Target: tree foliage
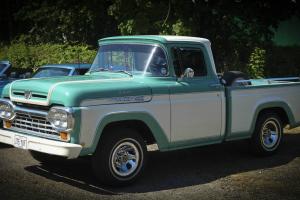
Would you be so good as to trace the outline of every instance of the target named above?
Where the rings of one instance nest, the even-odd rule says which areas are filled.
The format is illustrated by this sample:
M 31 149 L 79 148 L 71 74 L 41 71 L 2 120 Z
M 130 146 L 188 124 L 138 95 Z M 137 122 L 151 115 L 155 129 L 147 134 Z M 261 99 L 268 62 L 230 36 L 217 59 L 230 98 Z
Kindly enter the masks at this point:
M 14 41 L 11 45 L 2 47 L 0 50 L 0 60 L 9 60 L 15 68 L 21 68 L 30 70 L 34 70 L 43 65 L 51 63 L 51 64 L 70 63 L 91 63 L 93 59 L 96 54 L 96 51 L 91 49 L 89 46 L 81 44 L 74 45 L 60 44 L 52 44 L 48 43 L 42 44 L 27 44 L 23 41 Z
M 61 0 L 24 0 L 22 1 L 16 1 L 21 3 L 20 9 L 13 13 L 14 21 L 22 23 L 25 26 L 20 26 L 23 32 L 15 36 L 24 35 L 28 42 L 33 43 L 84 43 L 91 44 L 96 46 L 97 42 L 96 42 L 100 37 L 116 34 L 116 25 L 112 17 L 107 14 L 107 9 L 110 4 L 107 0 L 91 0 L 87 1 L 67 0 L 69 1 Z
M 252 78 L 263 78 L 264 76 L 264 69 L 266 57 L 266 51 L 263 49 L 258 48 L 256 47 L 252 53 L 251 52 L 250 57 L 247 72 L 248 70 L 248 75 Z
M 264 0 L 256 1 L 236 0 L 232 1 L 222 0 L 218 1 L 212 0 L 187 0 L 183 1 L 171 0 L 93 0 L 86 1 L 69 0 L 3 0 L 4 12 L 0 13 L 1 17 L 0 24 L 6 31 L 0 33 L 0 41 L 8 43 L 19 37 L 28 44 L 34 45 L 46 43 L 75 45 L 80 44 L 87 44 L 96 47 L 98 39 L 107 36 L 120 35 L 162 34 L 195 36 L 207 38 L 211 40 L 218 71 L 237 70 L 248 71 L 250 55 L 255 48 L 266 49 L 272 47 L 272 37 L 280 21 L 295 16 L 299 16 L 299 8 L 300 2 L 293 0 L 282 0 L 274 1 Z
M 263 47 L 270 44 L 273 36 L 273 32 L 276 28 L 279 21 L 288 18 L 296 13 L 297 9 L 296 3 L 292 1 L 277 1 L 276 3 L 269 1 L 223 1 L 201 0 L 178 1 L 174 0 L 165 1 L 153 0 L 138 0 L 130 1 L 114 0 L 112 5 L 109 8 L 109 14 L 114 17 L 118 24 L 118 28 L 122 34 L 160 34 L 185 35 L 205 37 L 210 39 L 216 56 L 217 65 L 220 71 L 235 69 L 247 70 L 245 63 L 247 63 L 251 50 L 255 47 Z

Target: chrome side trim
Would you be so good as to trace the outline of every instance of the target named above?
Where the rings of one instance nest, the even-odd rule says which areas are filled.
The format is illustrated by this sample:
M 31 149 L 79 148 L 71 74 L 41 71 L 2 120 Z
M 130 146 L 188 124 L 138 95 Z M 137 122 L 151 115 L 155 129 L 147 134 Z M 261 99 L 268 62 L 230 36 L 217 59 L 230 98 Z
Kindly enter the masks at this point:
M 152 95 L 140 95 L 138 96 L 130 96 L 114 97 L 108 98 L 92 99 L 88 99 L 83 101 L 80 106 L 88 106 L 103 105 L 120 104 L 139 103 L 150 102 L 152 99 Z
M 270 78 L 265 80 L 276 81 L 283 81 L 296 80 L 300 80 L 300 77 L 287 77 L 283 78 Z
M 295 82 L 300 81 L 300 77 L 287 77 L 285 78 L 276 78 L 260 79 L 256 79 L 242 80 L 238 80 L 235 82 L 240 83 L 249 83 L 250 81 L 250 84 L 252 80 L 258 80 L 267 81 L 269 85 L 270 84 L 273 82 L 278 83 L 293 82 Z

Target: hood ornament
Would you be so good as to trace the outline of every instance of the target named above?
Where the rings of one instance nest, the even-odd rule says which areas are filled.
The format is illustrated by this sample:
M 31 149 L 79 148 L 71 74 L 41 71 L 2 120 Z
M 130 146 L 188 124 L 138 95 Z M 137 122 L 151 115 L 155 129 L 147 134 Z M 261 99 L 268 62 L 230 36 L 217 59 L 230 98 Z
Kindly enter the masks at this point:
M 25 99 L 31 99 L 32 95 L 32 92 L 30 90 L 26 90 L 25 89 L 24 94 Z

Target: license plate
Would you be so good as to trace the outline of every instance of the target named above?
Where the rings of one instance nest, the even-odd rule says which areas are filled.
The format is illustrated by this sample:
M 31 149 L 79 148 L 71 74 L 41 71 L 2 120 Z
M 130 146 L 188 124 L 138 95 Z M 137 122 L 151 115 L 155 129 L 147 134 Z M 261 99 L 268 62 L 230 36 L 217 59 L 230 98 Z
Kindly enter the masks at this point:
M 23 136 L 15 135 L 14 140 L 14 146 L 18 148 L 25 149 L 27 149 L 27 138 Z

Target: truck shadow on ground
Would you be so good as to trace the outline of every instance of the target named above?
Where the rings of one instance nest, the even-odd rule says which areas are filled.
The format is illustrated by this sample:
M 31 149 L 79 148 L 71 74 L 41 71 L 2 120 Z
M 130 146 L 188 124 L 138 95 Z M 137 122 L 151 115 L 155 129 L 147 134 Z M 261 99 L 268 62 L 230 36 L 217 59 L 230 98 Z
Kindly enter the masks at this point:
M 2 143 L 0 143 L 0 149 L 8 148 L 12 148 L 13 146 Z
M 94 193 L 109 195 L 127 193 L 134 193 L 151 192 L 178 188 L 208 183 L 215 180 L 231 175 L 254 170 L 261 170 L 278 166 L 288 163 L 300 155 L 300 134 L 286 134 L 280 150 L 277 154 L 269 157 L 256 157 L 249 153 L 247 143 L 244 141 L 227 143 L 198 148 L 168 152 L 149 152 L 149 157 L 148 164 L 143 177 L 137 182 L 126 187 L 116 188 L 105 187 L 97 182 L 91 171 L 89 158 L 65 161 L 56 165 L 35 165 L 24 168 L 30 172 L 58 182 L 62 182 Z

